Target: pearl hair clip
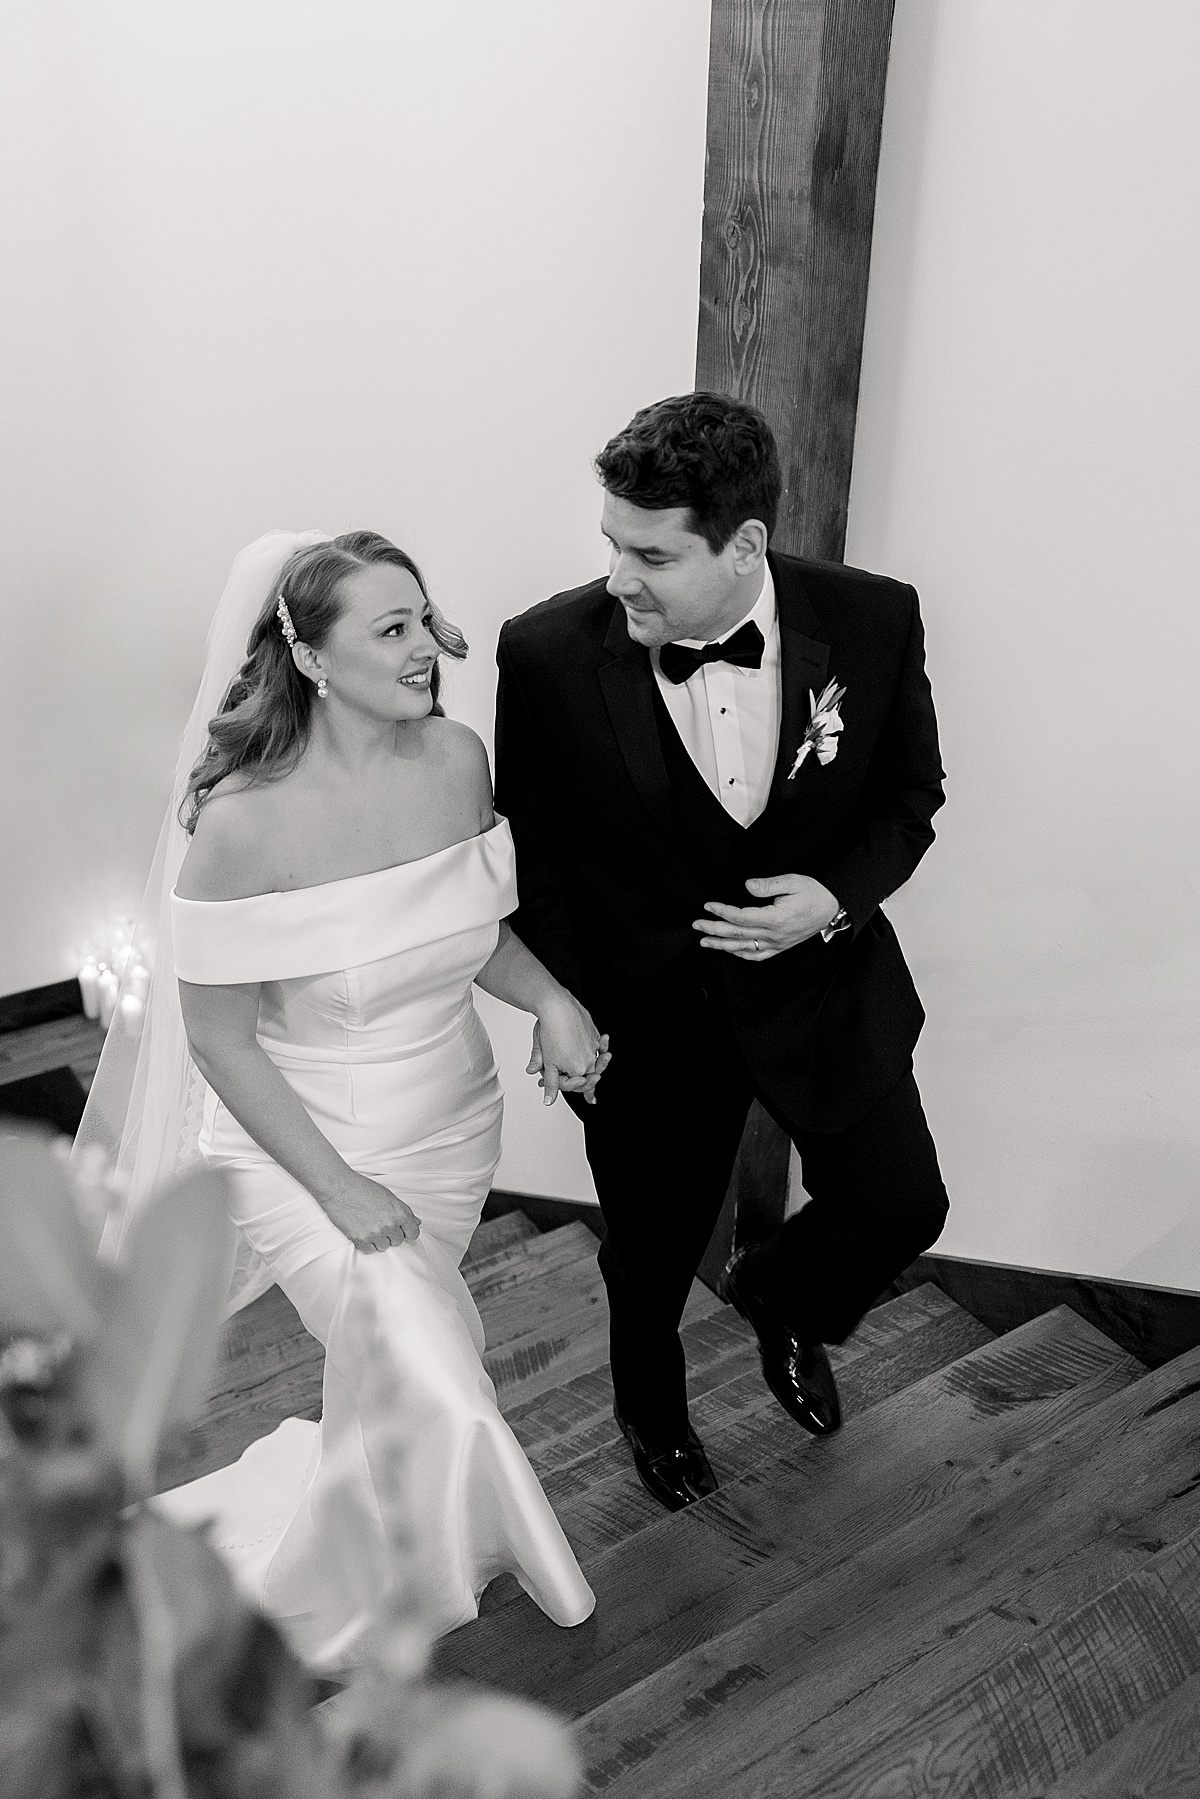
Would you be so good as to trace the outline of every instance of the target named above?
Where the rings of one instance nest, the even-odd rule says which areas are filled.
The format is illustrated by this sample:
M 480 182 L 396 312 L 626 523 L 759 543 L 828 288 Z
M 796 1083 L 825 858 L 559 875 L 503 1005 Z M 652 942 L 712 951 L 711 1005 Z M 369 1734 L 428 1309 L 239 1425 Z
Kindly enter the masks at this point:
M 277 610 L 277 615 L 283 635 L 289 647 L 295 644 L 297 636 L 286 601 L 281 594 L 278 601 Z

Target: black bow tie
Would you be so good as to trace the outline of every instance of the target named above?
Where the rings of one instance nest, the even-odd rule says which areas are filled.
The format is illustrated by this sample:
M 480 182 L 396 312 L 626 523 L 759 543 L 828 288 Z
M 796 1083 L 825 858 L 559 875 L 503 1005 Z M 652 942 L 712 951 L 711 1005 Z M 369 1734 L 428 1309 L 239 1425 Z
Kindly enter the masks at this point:
M 674 684 L 680 684 L 687 680 L 705 663 L 724 662 L 741 667 L 759 669 L 764 649 L 764 637 L 754 621 L 747 621 L 725 641 L 709 643 L 699 650 L 679 644 L 667 644 L 661 647 L 659 657 L 662 676 Z

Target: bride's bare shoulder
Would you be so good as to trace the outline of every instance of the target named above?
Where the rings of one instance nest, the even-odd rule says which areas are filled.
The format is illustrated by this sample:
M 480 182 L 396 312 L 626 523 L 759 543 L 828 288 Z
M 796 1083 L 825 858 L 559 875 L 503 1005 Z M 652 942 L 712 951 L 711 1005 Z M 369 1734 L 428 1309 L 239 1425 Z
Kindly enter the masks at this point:
M 198 900 L 226 900 L 247 897 L 274 889 L 273 868 L 282 822 L 278 784 L 250 785 L 233 777 L 223 780 L 206 801 L 200 813 L 176 883 L 176 891 L 180 898 Z
M 469 726 L 458 720 L 445 717 L 432 717 L 426 721 L 426 728 L 431 731 L 440 754 L 466 768 L 477 769 L 488 765 L 487 752 L 479 735 Z
M 454 784 L 465 789 L 479 806 L 481 828 L 487 828 L 492 822 L 492 790 L 490 766 L 487 751 L 479 735 L 470 727 L 454 719 L 440 717 L 427 720 L 427 725 L 433 727 L 434 740 Z

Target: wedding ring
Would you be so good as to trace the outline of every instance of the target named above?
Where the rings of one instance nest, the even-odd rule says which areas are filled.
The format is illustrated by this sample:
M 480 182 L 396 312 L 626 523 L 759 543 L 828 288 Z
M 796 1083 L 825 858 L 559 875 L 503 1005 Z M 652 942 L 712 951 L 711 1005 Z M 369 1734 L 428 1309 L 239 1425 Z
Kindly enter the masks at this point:
M 756 939 L 752 941 L 752 947 L 755 953 L 758 953 L 760 949 L 759 941 Z

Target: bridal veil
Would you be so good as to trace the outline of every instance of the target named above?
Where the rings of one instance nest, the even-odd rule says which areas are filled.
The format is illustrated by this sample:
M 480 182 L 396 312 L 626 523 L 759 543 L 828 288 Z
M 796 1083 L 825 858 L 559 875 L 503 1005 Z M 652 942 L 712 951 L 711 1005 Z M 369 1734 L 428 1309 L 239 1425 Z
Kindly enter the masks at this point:
M 101 1158 L 123 1200 L 106 1224 L 100 1253 L 115 1258 L 133 1216 L 159 1188 L 199 1161 L 198 1143 L 206 1086 L 189 1055 L 173 965 L 169 901 L 190 839 L 178 819 L 191 771 L 206 746 L 209 725 L 244 660 L 248 635 L 294 551 L 327 539 L 327 533 L 273 531 L 259 538 L 237 555 L 211 625 L 200 686 L 182 738 L 169 800 L 135 927 L 130 969 L 139 958 L 152 972 L 139 1034 L 132 1033 L 118 1002 L 71 1155 L 72 1164 L 85 1169 Z M 241 1243 L 230 1304 L 244 1304 L 271 1282 L 258 1258 Z

